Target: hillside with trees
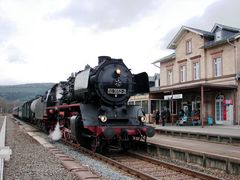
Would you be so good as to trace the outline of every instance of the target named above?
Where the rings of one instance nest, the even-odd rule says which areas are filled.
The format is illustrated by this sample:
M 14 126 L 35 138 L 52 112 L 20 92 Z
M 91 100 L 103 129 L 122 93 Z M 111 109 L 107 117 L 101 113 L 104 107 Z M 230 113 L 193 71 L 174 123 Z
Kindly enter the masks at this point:
M 45 94 L 46 91 L 54 85 L 54 83 L 36 83 L 34 84 L 28 84 L 16 85 L 0 86 L 0 113 L 3 112 L 10 112 L 14 106 L 18 105 L 28 100 L 32 99 L 38 95 L 42 95 Z

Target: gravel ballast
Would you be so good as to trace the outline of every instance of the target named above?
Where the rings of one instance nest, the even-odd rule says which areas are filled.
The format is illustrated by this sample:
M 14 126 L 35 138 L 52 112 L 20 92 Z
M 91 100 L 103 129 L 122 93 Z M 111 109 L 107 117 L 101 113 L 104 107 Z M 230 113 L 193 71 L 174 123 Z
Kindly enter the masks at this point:
M 21 129 L 9 118 L 7 118 L 6 146 L 9 146 L 12 150 L 12 154 L 9 162 L 5 162 L 4 173 L 4 179 L 9 180 L 7 179 L 22 180 L 30 180 L 35 179 L 33 180 L 41 179 L 47 180 L 58 179 L 58 180 L 73 179 L 74 180 L 78 178 L 72 173 L 67 170 L 63 167 L 58 159 L 46 149 L 29 136 Z
M 119 171 L 121 170 L 114 170 L 109 167 L 109 166 L 102 162 L 94 159 L 75 150 L 70 147 L 65 145 L 61 143 L 55 143 L 54 145 L 59 149 L 64 152 L 64 153 L 77 160 L 82 164 L 86 165 L 87 166 L 91 169 L 99 174 L 103 177 L 114 180 L 132 180 L 133 178 L 126 176 Z
M 23 124 L 24 127 L 25 124 L 17 120 L 17 124 L 8 117 L 7 130 L 7 139 L 6 143 L 12 149 L 13 153 L 11 157 L 10 161 L 5 163 L 5 179 L 35 179 L 73 179 L 77 179 L 77 177 L 72 173 L 68 171 L 62 166 L 60 161 L 52 154 L 35 140 L 26 133 L 26 128 L 18 128 L 19 124 Z M 34 134 L 46 140 L 65 154 L 71 157 L 84 166 L 88 166 L 91 171 L 95 172 L 100 175 L 103 179 L 126 180 L 137 179 L 126 175 L 126 173 L 124 173 L 118 169 L 111 167 L 105 163 L 94 159 L 82 153 L 77 151 L 73 148 L 59 142 L 54 142 L 50 140 L 49 136 L 41 132 L 34 132 Z

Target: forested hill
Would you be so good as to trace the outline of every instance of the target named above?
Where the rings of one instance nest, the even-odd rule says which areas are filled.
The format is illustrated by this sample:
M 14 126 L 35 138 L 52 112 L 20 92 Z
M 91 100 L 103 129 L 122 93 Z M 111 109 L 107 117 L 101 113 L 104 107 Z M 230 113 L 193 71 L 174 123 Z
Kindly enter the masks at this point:
M 46 91 L 54 85 L 54 83 L 36 83 L 32 84 L 28 84 L 14 85 L 0 86 L 0 98 L 2 98 L 8 101 L 18 101 L 23 102 L 27 100 L 29 100 L 33 98 L 37 95 L 41 95 L 45 94 Z

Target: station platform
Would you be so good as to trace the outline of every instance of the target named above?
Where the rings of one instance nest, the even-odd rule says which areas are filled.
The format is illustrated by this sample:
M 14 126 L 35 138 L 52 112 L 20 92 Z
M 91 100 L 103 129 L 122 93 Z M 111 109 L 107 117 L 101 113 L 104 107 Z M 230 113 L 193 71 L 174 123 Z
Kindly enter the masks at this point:
M 240 125 L 236 125 L 232 126 L 228 125 L 212 125 L 214 126 L 205 125 L 203 128 L 201 125 L 195 126 L 179 126 L 168 124 L 167 124 L 164 126 L 160 125 L 150 124 L 150 125 L 155 127 L 158 131 L 158 129 L 170 130 L 175 131 L 173 130 L 182 131 L 196 132 L 201 133 L 218 134 L 227 135 L 231 135 L 240 136 Z
M 240 126 L 206 126 L 203 128 L 200 126 L 176 126 L 168 125 L 164 126 L 151 124 L 151 126 L 154 126 L 157 132 L 155 136 L 146 140 L 152 145 L 148 150 L 157 155 L 161 155 L 168 156 L 173 159 L 178 159 L 189 162 L 193 162 L 201 165 L 206 167 L 210 167 L 219 168 L 228 172 L 233 173 L 240 174 Z
M 227 144 L 221 144 L 208 142 L 198 141 L 190 139 L 181 139 L 180 137 L 164 136 L 158 134 L 153 137 L 148 139 L 148 142 L 166 146 L 173 146 L 176 148 L 186 149 L 186 150 L 190 151 L 201 152 L 205 154 L 213 154 L 230 158 L 235 158 L 239 160 L 240 163 L 240 146 L 236 146 Z
M 166 126 L 151 124 L 148 125 L 155 127 L 156 133 L 158 134 L 165 135 L 169 135 L 179 137 L 184 137 L 188 138 L 201 140 L 206 141 L 222 143 L 228 143 L 234 145 L 240 145 L 240 126 L 237 125 L 233 126 L 218 125 L 208 126 L 208 125 L 203 127 L 201 126 L 179 126 L 168 124 L 166 124 Z

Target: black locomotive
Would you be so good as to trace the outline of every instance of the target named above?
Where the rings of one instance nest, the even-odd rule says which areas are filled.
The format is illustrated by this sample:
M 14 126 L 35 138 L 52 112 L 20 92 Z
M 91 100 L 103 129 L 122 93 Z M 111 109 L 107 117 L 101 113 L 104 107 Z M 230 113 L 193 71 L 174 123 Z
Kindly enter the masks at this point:
M 130 96 L 140 93 L 145 93 L 149 92 L 148 74 L 144 72 L 139 74 L 133 75 L 124 63 L 122 59 L 116 59 L 106 56 L 99 56 L 99 61 L 97 66 L 93 68 L 87 65 L 84 70 L 80 71 L 74 75 L 70 76 L 66 82 L 60 82 L 47 91 L 45 95 L 29 101 L 25 103 L 20 107 L 15 108 L 14 114 L 28 121 L 37 124 L 47 131 L 52 131 L 58 121 L 60 124 L 62 133 L 64 138 L 68 140 L 77 140 L 81 145 L 89 147 L 93 150 L 100 150 L 108 145 L 118 145 L 124 149 L 128 149 L 132 141 L 142 139 L 146 141 L 146 137 L 153 137 L 155 132 L 153 128 L 145 125 L 146 118 L 142 108 L 139 106 L 127 105 Z

